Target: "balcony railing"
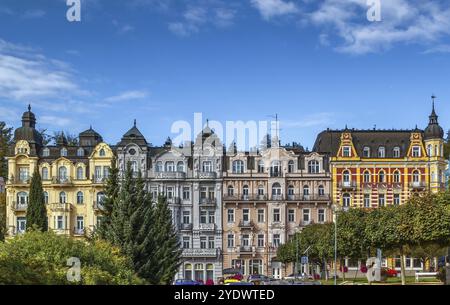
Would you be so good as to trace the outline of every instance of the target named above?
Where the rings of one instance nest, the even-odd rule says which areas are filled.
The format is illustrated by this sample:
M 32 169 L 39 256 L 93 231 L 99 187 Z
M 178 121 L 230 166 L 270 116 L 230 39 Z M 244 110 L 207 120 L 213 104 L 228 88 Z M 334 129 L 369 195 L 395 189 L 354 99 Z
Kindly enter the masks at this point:
M 98 184 L 105 184 L 107 181 L 108 177 L 101 176 L 97 176 L 93 175 L 92 178 L 93 183 Z
M 228 196 L 230 195 L 225 195 L 224 198 L 224 200 L 233 201 L 262 201 L 267 200 L 267 195 L 236 195 Z
M 182 253 L 182 257 L 217 257 L 217 256 L 220 251 L 220 249 L 208 249 L 189 248 L 187 249 L 183 249 Z
M 422 189 L 426 188 L 427 185 L 426 184 L 424 181 L 419 181 L 421 182 L 411 182 L 410 184 L 410 188 L 417 189 Z
M 284 196 L 283 198 L 283 195 L 272 195 L 271 198 L 271 200 L 278 201 L 283 200 Z
M 217 201 L 216 200 L 215 198 L 200 198 L 199 202 L 201 206 L 208 206 L 213 207 L 215 206 Z
M 186 177 L 186 173 L 184 172 L 159 172 L 155 174 L 155 179 L 165 179 L 172 180 L 185 179 Z
M 52 211 L 57 211 L 70 212 L 71 208 L 72 210 L 72 205 L 69 203 L 51 203 L 49 206 Z
M 12 176 L 8 179 L 7 183 L 10 184 L 22 185 L 26 185 L 30 183 L 30 177 L 25 177 L 19 178 Z
M 28 205 L 27 203 L 23 204 L 24 203 L 18 203 L 14 201 L 13 201 L 11 206 L 12 208 L 12 210 L 17 211 L 26 211 Z
M 181 200 L 179 197 L 173 197 L 171 198 L 167 198 L 167 203 L 170 204 L 180 204 Z
M 330 195 L 328 194 L 324 195 L 287 195 L 287 200 L 290 201 L 326 201 L 330 200 Z
M 254 248 L 251 246 L 240 246 L 239 251 L 240 249 L 240 252 L 248 253 L 254 251 Z
M 283 173 L 280 171 L 281 172 L 274 171 L 272 171 L 269 173 L 270 177 L 276 178 L 277 177 L 283 177 Z
M 85 229 L 83 228 L 84 229 L 78 228 L 74 228 L 73 233 L 74 235 L 81 236 L 85 235 Z
M 201 179 L 216 179 L 217 175 L 216 172 L 199 172 L 198 174 L 198 178 Z
M 215 229 L 215 224 L 213 223 L 200 223 L 199 226 L 199 230 L 202 231 L 214 231 Z
M 180 230 L 187 231 L 191 231 L 193 227 L 193 224 L 191 223 L 184 223 L 180 224 Z
M 254 223 L 250 220 L 247 221 L 241 220 L 239 224 L 239 227 L 242 228 L 254 228 Z
M 342 181 L 338 183 L 338 187 L 342 189 L 356 189 L 356 181 Z
M 69 177 L 52 177 L 52 182 L 53 184 L 62 185 L 68 185 L 72 184 L 71 178 Z

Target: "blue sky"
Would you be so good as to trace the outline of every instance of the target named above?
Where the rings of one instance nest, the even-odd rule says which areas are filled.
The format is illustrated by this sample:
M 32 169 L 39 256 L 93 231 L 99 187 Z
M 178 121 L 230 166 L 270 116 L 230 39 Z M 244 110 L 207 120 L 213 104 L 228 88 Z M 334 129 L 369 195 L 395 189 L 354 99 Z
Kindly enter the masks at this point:
M 0 5 L 0 119 L 15 127 L 19 126 L 21 114 L 30 102 L 38 118 L 39 127 L 77 133 L 92 126 L 110 143 L 116 143 L 131 126 L 134 118 L 149 142 L 159 146 L 170 133 L 172 122 L 179 120 L 193 121 L 194 112 L 202 112 L 204 118 L 224 122 L 228 120 L 268 120 L 277 112 L 281 121 L 281 139 L 283 143 L 295 141 L 311 148 L 318 132 L 328 127 L 383 128 L 410 128 L 426 126 L 431 107 L 431 93 L 437 94 L 436 105 L 441 124 L 447 131 L 450 115 L 450 5 L 447 1 L 381 0 L 381 22 L 368 22 L 366 15 L 368 7 L 365 0 L 189 0 L 128 0 L 82 0 L 81 22 L 70 23 L 66 19 L 66 0 L 1 0 Z

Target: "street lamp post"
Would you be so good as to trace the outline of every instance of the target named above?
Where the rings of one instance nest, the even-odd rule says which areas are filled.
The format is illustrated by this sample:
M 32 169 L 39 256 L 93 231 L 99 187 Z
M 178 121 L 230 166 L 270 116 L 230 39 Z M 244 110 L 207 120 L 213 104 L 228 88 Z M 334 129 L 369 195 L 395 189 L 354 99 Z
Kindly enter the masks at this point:
M 333 203 L 332 208 L 334 216 L 335 229 L 334 232 L 334 274 L 334 285 L 337 285 L 337 212 L 341 210 L 341 208 L 339 204 L 334 204 Z

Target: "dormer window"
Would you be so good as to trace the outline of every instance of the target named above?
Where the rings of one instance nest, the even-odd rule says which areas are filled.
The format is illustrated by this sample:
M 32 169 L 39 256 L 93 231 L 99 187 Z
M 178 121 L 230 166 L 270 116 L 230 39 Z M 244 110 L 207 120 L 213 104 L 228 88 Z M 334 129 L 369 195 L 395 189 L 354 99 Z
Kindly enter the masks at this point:
M 293 173 L 294 171 L 294 160 L 293 162 L 292 160 L 288 162 L 288 173 Z
M 378 148 L 378 158 L 385 158 L 385 148 L 386 147 L 382 146 Z
M 364 147 L 363 152 L 363 157 L 366 158 L 370 158 L 370 147 Z
M 79 157 L 83 157 L 84 155 L 84 149 L 83 148 L 79 148 L 77 151 L 77 156 Z
M 105 157 L 106 155 L 104 148 L 103 150 L 102 148 L 99 152 L 99 156 L 101 157 Z
M 62 148 L 60 152 L 61 157 L 67 157 L 68 153 L 68 152 L 66 148 Z
M 421 157 L 421 150 L 420 146 L 413 146 L 412 151 L 412 156 L 415 157 Z
M 43 157 L 49 157 L 50 155 L 50 150 L 48 148 L 44 148 L 43 153 Z
M 237 161 L 233 161 L 232 168 L 233 173 L 238 173 L 240 174 L 244 172 L 244 162 L 241 160 L 235 160 Z
M 163 170 L 163 163 L 160 161 L 159 160 L 156 164 L 156 172 L 162 172 Z
M 400 149 L 399 147 L 395 147 L 393 150 L 393 157 L 396 158 L 400 158 Z
M 351 157 L 351 147 L 349 146 L 344 146 L 343 149 L 343 157 Z

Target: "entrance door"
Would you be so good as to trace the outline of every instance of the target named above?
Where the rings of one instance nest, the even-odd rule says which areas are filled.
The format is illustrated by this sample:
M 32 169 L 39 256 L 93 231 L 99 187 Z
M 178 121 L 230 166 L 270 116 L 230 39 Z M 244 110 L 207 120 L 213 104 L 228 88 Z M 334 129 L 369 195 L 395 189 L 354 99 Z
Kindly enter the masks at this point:
M 281 279 L 281 269 L 277 267 L 278 268 L 272 268 L 272 275 L 274 279 Z

